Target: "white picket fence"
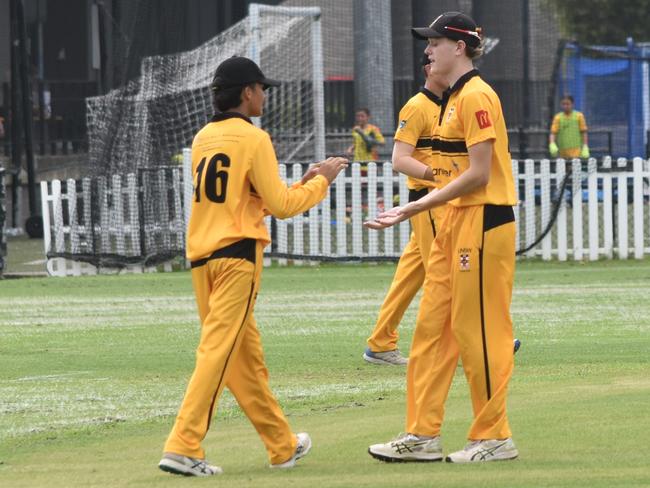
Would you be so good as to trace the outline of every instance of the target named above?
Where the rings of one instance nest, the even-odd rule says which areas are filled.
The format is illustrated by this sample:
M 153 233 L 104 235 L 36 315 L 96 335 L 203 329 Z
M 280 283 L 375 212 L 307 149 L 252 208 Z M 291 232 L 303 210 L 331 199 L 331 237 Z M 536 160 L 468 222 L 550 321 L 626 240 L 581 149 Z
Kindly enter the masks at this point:
M 635 157 L 633 161 L 606 158 L 598 163 L 594 158 L 587 163 L 543 160 L 512 161 L 519 203 L 515 208 L 517 227 L 517 249 L 524 249 L 540 235 L 553 215 L 553 204 L 557 197 L 557 190 L 568 171 L 573 174 L 551 230 L 544 239 L 524 255 L 544 259 L 573 260 L 632 257 L 639 259 L 650 253 L 650 161 Z M 44 244 L 46 253 L 65 254 L 48 260 L 47 268 L 50 274 L 59 276 L 97 273 L 97 267 L 73 259 L 75 254 L 87 252 L 91 226 L 95 233 L 94 247 L 104 254 L 111 253 L 137 261 L 142 252 L 141 246 L 150 247 L 147 240 L 162 234 L 173 249 L 182 249 L 186 224 L 189 219 L 190 205 L 184 205 L 193 198 L 189 150 L 184 150 L 184 168 L 174 168 L 169 197 L 155 204 L 162 207 L 158 222 L 143 229 L 142 206 L 138 196 L 143 190 L 133 174 L 98 181 L 100 201 L 91 216 L 91 179 L 67 180 L 65 193 L 59 180 L 41 183 L 44 226 Z M 265 219 L 275 242 L 266 249 L 267 257 L 281 264 L 332 260 L 355 261 L 363 260 L 374 261 L 398 258 L 410 235 L 409 222 L 378 232 L 363 228 L 363 221 L 374 218 L 379 210 L 409 200 L 405 176 L 394 173 L 389 162 L 367 164 L 367 175 L 362 176 L 361 165 L 354 162 L 348 172 L 337 177 L 324 201 L 306 213 L 287 220 Z M 279 165 L 281 178 L 290 183 L 300 180 L 305 168 L 299 164 Z M 134 263 L 126 269 L 137 272 L 154 268 Z M 162 269 L 172 269 L 168 262 Z M 146 187 L 147 179 L 139 183 Z
M 119 265 L 120 269 L 132 272 L 155 271 L 157 267 L 146 264 L 146 257 L 156 246 L 158 241 L 170 242 L 173 247 L 182 251 L 185 241 L 185 217 L 183 212 L 181 167 L 169 169 L 162 169 L 141 175 L 140 182 L 136 174 L 115 175 L 110 178 L 84 178 L 79 181 L 67 179 L 64 186 L 61 181 L 41 182 L 41 199 L 44 233 L 44 247 L 46 256 L 50 255 L 67 256 L 48 258 L 46 266 L 49 274 L 55 276 L 97 274 L 100 269 L 83 258 L 101 254 L 104 263 L 114 256 L 116 261 L 134 264 Z M 167 185 L 167 198 L 161 198 L 145 209 L 142 203 L 142 187 L 153 183 Z M 100 267 L 113 273 L 119 267 L 108 264 Z M 167 262 L 161 265 L 164 270 L 172 270 L 171 263 Z M 168 200 L 174 202 L 170 207 Z M 143 214 L 148 211 L 148 218 Z

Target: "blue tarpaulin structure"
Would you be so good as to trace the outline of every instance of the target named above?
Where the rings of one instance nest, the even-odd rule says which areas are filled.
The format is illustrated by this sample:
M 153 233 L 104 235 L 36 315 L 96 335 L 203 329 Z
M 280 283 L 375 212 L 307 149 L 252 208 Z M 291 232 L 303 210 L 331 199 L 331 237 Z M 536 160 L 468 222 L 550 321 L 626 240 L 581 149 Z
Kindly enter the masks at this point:
M 636 44 L 629 38 L 626 46 L 584 46 L 569 42 L 565 48 L 564 57 L 557 88 L 557 99 L 564 94 L 574 95 L 576 109 L 584 113 L 590 130 L 609 131 L 612 137 L 612 157 L 645 157 L 647 152 L 648 134 L 650 127 L 650 97 L 649 93 L 650 77 L 648 66 L 650 62 L 650 44 Z

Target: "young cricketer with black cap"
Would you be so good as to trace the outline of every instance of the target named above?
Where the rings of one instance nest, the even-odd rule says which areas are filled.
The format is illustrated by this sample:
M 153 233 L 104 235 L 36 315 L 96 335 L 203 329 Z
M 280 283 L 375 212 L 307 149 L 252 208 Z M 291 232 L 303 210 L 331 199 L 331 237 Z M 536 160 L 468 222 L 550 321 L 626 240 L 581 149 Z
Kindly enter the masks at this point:
M 192 277 L 201 324 L 200 342 L 196 352 L 196 364 L 173 428 L 167 440 L 159 467 L 166 472 L 192 476 L 209 476 L 222 473 L 221 468 L 207 463 L 201 444 L 208 430 L 219 396 L 225 386 L 229 389 L 256 429 L 267 450 L 272 468 L 290 468 L 311 449 L 311 440 L 307 433 L 294 434 L 270 388 L 259 334 L 253 314 L 254 303 L 260 283 L 263 260 L 263 248 L 271 242 L 263 217 L 269 213 L 281 219 L 305 212 L 324 198 L 329 185 L 348 164 L 345 158 L 330 158 L 311 167 L 300 183 L 289 188 L 279 178 L 277 161 L 269 135 L 252 124 L 250 117 L 262 115 L 266 88 L 280 84 L 267 78 L 253 61 L 243 57 L 233 57 L 218 65 L 212 85 L 215 116 L 195 137 L 192 146 L 192 166 L 195 189 L 187 241 L 187 259 L 191 261 Z
M 412 231 L 410 239 L 403 251 L 397 266 L 393 280 L 380 309 L 376 325 L 367 341 L 368 346 L 362 357 L 368 362 L 383 365 L 406 365 L 408 361 L 397 348 L 398 336 L 397 328 L 406 310 L 422 285 L 429 251 L 443 212 L 443 206 L 414 215 L 410 220 Z M 435 167 L 431 146 L 433 131 L 439 117 L 442 93 L 448 85 L 436 74 L 431 72 L 428 57 L 424 54 L 422 64 L 426 78 L 424 86 L 417 94 L 410 98 L 400 111 L 392 157 L 393 168 L 404 173 L 414 175 L 407 178 L 407 185 L 409 189 L 409 201 L 414 201 L 427 194 L 430 189 L 442 186 L 448 181 L 449 171 L 443 168 Z
M 472 19 L 462 13 L 449 12 L 440 16 L 427 28 L 412 29 L 415 37 L 428 40 L 429 44 L 425 51 L 431 62 L 431 69 L 444 77 L 450 86 L 445 95 L 433 142 L 434 152 L 441 164 L 452 171 L 452 180 L 443 188 L 434 190 L 418 200 L 380 214 L 376 220 L 365 224 L 375 230 L 391 226 L 420 212 L 446 204 L 445 215 L 430 251 L 425 281 L 412 344 L 407 374 L 407 409 L 406 434 L 391 442 L 369 446 L 369 453 L 375 458 L 386 461 L 441 461 L 443 457 L 440 435 L 445 403 L 460 355 L 470 388 L 474 418 L 468 434 L 469 442 L 464 449 L 447 455 L 446 462 L 463 463 L 513 459 L 519 454 L 512 440 L 506 412 L 507 387 L 513 370 L 513 335 L 510 308 L 515 262 L 515 230 L 513 206 L 516 202 L 505 122 L 498 97 L 473 68 L 472 60 L 481 55 L 482 41 L 480 31 Z

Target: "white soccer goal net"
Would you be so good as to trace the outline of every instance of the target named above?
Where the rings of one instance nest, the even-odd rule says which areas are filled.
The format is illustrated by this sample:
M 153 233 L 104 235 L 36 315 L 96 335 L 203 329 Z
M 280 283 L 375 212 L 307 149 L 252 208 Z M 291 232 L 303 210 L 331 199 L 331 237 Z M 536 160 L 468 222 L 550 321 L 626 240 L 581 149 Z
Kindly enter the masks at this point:
M 280 88 L 269 90 L 264 116 L 257 123 L 272 135 L 279 159 L 284 161 L 313 160 L 324 157 L 323 65 L 319 8 L 274 7 L 252 4 L 246 18 L 204 44 L 190 51 L 171 55 L 145 57 L 141 64 L 140 76 L 126 85 L 105 95 L 87 99 L 87 117 L 90 161 L 95 174 L 110 175 L 170 164 L 182 150 L 190 145 L 195 134 L 209 119 L 212 113 L 210 84 L 217 66 L 232 55 L 248 56 L 258 62 L 266 76 L 283 82 Z
M 191 145 L 194 136 L 209 120 L 213 114 L 210 87 L 215 70 L 221 62 L 234 55 L 248 56 L 258 62 L 266 76 L 281 81 L 281 87 L 269 90 L 264 115 L 255 122 L 271 134 L 279 160 L 288 163 L 321 160 L 325 154 L 323 83 L 323 63 L 319 8 L 277 7 L 252 4 L 248 17 L 207 42 L 190 51 L 170 55 L 145 57 L 141 62 L 140 76 L 106 95 L 87 99 L 90 176 L 82 187 L 73 182 L 65 182 L 60 193 L 67 196 L 57 204 L 43 210 L 48 234 L 55 236 L 46 250 L 47 258 L 66 261 L 84 262 L 97 267 L 151 266 L 184 255 L 184 224 L 177 217 L 189 203 L 179 199 L 182 149 Z

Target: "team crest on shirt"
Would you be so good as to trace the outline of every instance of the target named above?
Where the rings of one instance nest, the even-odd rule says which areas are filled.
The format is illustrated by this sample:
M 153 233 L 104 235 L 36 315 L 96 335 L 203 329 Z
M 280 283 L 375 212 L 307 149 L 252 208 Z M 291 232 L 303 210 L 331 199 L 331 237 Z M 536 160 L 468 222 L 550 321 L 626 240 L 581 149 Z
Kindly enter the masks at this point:
M 462 271 L 470 271 L 470 262 L 471 248 L 459 248 L 459 269 L 462 273 Z
M 398 130 L 403 129 L 407 124 L 407 120 L 401 120 L 399 123 Z

